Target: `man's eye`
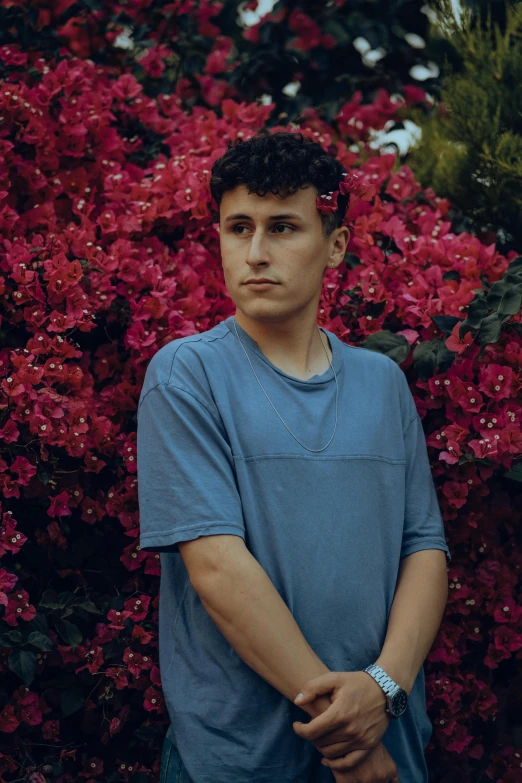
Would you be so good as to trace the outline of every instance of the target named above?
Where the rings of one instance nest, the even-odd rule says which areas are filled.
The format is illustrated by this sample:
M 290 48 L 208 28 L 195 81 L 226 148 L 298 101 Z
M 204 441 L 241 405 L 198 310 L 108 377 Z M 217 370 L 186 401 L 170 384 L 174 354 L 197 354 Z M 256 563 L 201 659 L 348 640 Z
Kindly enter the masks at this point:
M 276 229 L 282 228 L 280 227 L 291 229 L 289 230 L 294 230 L 294 227 L 290 225 L 286 224 L 277 224 L 273 227 Z M 245 226 L 240 224 L 236 224 L 233 228 L 233 231 L 237 233 L 237 229 L 241 229 L 246 228 Z M 275 233 L 282 233 L 284 232 L 278 231 Z M 239 235 L 243 235 L 242 231 Z

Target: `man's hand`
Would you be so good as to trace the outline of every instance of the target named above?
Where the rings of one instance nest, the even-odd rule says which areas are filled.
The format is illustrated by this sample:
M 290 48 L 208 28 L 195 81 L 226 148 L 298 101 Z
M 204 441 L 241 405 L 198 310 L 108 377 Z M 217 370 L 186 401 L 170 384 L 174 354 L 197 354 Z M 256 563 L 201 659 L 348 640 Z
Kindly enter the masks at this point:
M 382 743 L 379 743 L 363 761 L 350 771 L 342 772 L 338 772 L 332 769 L 336 783 L 400 783 L 400 781 L 397 768 L 393 760 Z
M 349 771 L 360 764 L 375 749 L 389 725 L 391 719 L 385 708 L 386 698 L 382 689 L 367 672 L 330 672 L 307 681 L 302 689 L 303 697 L 294 703 L 300 705 L 312 701 L 319 695 L 330 694 L 331 704 L 321 715 L 314 718 L 308 723 L 294 722 L 293 728 L 298 735 L 310 741 L 325 756 L 327 765 L 338 771 Z

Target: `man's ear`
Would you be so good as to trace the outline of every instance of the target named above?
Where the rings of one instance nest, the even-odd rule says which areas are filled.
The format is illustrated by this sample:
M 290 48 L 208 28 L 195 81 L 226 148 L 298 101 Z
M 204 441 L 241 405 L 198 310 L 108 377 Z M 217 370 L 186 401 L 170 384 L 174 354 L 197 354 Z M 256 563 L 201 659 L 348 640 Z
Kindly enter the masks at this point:
M 338 231 L 335 241 L 334 245 L 336 252 L 340 252 L 343 241 L 342 239 L 343 235 L 346 236 L 346 242 L 344 246 L 345 253 L 350 239 L 350 232 L 347 226 L 342 226 Z

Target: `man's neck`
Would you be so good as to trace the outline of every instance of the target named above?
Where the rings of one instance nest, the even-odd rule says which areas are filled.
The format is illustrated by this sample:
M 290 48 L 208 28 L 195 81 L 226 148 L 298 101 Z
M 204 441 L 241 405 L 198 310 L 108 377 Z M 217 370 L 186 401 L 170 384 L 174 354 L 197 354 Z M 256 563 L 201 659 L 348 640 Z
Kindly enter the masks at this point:
M 316 375 L 322 375 L 328 370 L 333 359 L 327 336 L 320 331 L 316 323 L 307 334 L 301 327 L 298 334 L 285 332 L 273 325 L 259 322 L 254 323 L 251 319 L 245 319 L 241 313 L 236 312 L 234 318 L 239 325 L 257 344 L 259 348 L 268 360 L 284 373 L 302 380 L 307 380 Z

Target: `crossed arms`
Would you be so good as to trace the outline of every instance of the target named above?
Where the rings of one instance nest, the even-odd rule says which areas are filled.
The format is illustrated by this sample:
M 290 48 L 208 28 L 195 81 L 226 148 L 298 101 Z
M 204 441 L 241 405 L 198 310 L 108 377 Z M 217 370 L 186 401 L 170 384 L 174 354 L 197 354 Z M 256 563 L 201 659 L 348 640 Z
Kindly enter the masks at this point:
M 242 538 L 234 535 L 214 535 L 178 543 L 179 549 L 186 565 L 191 583 L 211 618 L 240 657 L 262 677 L 292 702 L 308 680 L 330 672 L 308 644 L 287 606 L 262 567 L 246 547 Z M 448 598 L 448 584 L 445 552 L 427 548 L 402 559 L 384 645 L 377 663 L 400 685 L 409 693 L 437 634 Z M 301 707 L 313 718 L 323 713 L 331 704 L 329 695 L 321 695 Z

